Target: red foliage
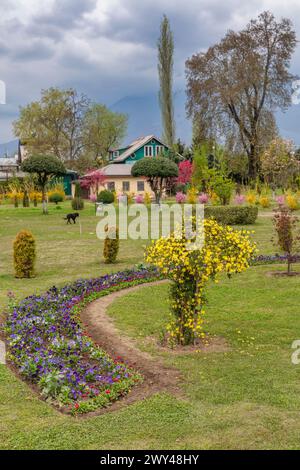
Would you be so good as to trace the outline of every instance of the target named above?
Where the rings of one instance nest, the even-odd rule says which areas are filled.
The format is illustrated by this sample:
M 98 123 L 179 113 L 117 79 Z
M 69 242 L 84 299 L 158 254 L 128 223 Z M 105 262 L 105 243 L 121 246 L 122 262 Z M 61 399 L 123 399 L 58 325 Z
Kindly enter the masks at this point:
M 106 177 L 102 170 L 91 170 L 81 179 L 80 183 L 81 187 L 85 189 L 93 189 L 96 194 L 98 193 L 99 186 L 104 184 Z
M 190 161 L 186 160 L 184 161 L 179 163 L 179 175 L 177 179 L 177 182 L 182 184 L 186 184 L 190 182 L 191 181 L 192 171 L 192 164 Z

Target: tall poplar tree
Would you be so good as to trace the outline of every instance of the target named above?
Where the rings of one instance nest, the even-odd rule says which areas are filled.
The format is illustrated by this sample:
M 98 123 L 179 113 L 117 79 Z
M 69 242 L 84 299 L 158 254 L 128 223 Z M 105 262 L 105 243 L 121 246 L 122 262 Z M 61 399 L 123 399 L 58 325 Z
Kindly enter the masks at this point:
M 163 137 L 166 144 L 170 146 L 173 146 L 175 139 L 174 108 L 173 110 L 173 92 L 172 88 L 173 84 L 173 63 L 174 45 L 173 34 L 170 28 L 170 24 L 168 19 L 165 14 L 161 22 L 160 35 L 158 42 L 158 68 L 160 84 L 159 99 L 161 111 L 163 128 Z

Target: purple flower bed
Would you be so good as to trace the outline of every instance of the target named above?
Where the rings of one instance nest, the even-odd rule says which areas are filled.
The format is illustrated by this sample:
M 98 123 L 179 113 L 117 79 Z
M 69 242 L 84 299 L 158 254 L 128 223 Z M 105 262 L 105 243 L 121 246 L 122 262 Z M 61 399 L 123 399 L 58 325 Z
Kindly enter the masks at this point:
M 251 263 L 251 265 L 275 264 L 280 263 L 287 263 L 287 255 L 273 254 L 275 255 L 260 255 L 255 258 L 254 259 Z M 295 255 L 291 258 L 292 263 L 296 263 L 300 262 L 300 255 Z
M 7 320 L 4 328 L 8 345 L 8 358 L 16 367 L 21 375 L 32 383 L 37 384 L 42 395 L 51 402 L 61 407 L 67 408 L 72 412 L 88 412 L 107 405 L 129 391 L 134 385 L 142 380 L 141 376 L 121 362 L 119 358 L 113 359 L 87 337 L 80 321 L 80 312 L 86 304 L 113 291 L 150 281 L 160 276 L 156 271 L 144 269 L 126 271 L 89 280 L 79 280 L 60 289 L 53 287 L 44 294 L 27 297 L 16 306 L 10 297 L 10 306 Z

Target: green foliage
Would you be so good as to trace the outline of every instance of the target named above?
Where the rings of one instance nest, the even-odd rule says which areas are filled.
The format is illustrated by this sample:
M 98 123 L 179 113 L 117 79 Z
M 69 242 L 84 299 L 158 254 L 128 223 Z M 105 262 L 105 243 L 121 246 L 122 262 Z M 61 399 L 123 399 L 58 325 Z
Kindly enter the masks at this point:
M 258 208 L 254 206 L 205 206 L 204 210 L 206 218 L 214 218 L 218 222 L 227 225 L 249 225 L 254 224 L 257 218 L 258 214 Z
M 104 204 L 110 204 L 114 202 L 114 196 L 113 192 L 112 192 L 108 190 L 103 190 L 98 194 L 97 198 L 97 202 L 101 202 Z
M 106 227 L 106 230 L 107 234 L 104 243 L 103 255 L 105 264 L 111 264 L 116 262 L 119 249 L 119 232 L 118 228 L 112 227 Z
M 228 205 L 230 202 L 231 197 L 233 189 L 234 189 L 234 184 L 231 179 L 228 178 L 224 176 L 220 173 L 214 170 L 210 170 L 210 178 L 209 183 L 210 187 L 216 194 L 220 200 L 222 205 Z
M 34 276 L 34 265 L 36 256 L 35 241 L 34 236 L 28 231 L 24 230 L 19 232 L 13 244 L 14 258 L 15 278 L 30 278 Z
M 65 174 L 66 170 L 64 164 L 56 157 L 52 155 L 31 155 L 23 162 L 21 167 L 22 171 L 32 174 L 36 175 L 37 184 L 42 191 L 43 209 L 43 213 L 46 214 L 47 213 L 46 202 L 46 198 L 45 189 L 47 184 L 53 177 L 57 176 L 61 176 Z
M 66 170 L 62 162 L 56 157 L 52 155 L 44 155 L 34 154 L 25 159 L 22 165 L 22 171 L 29 173 L 37 174 L 39 178 L 47 177 L 47 178 L 55 176 L 60 176 L 65 174 Z
M 134 177 L 146 177 L 149 184 L 156 197 L 156 203 L 159 203 L 163 192 L 167 187 L 169 181 L 173 178 L 178 176 L 178 169 L 177 164 L 165 157 L 156 157 L 154 158 L 144 158 L 136 162 L 133 166 L 131 172 Z
M 208 176 L 208 167 L 207 150 L 205 145 L 201 145 L 201 146 L 196 148 L 193 159 L 192 185 L 196 187 L 199 191 L 206 190 L 206 180 Z
M 172 89 L 173 79 L 173 66 L 174 44 L 173 34 L 170 28 L 170 24 L 168 19 L 165 14 L 161 22 L 160 35 L 158 42 L 158 70 L 160 83 L 159 100 L 160 104 L 163 128 L 165 142 L 171 147 L 174 143 L 175 137 L 174 108 L 173 103 L 173 93 Z
M 100 164 L 105 163 L 108 154 L 109 148 L 118 146 L 125 136 L 127 128 L 127 116 L 124 114 L 113 112 L 104 105 L 95 103 L 87 111 L 84 119 L 83 134 L 83 141 L 87 155 L 91 155 L 92 159 Z

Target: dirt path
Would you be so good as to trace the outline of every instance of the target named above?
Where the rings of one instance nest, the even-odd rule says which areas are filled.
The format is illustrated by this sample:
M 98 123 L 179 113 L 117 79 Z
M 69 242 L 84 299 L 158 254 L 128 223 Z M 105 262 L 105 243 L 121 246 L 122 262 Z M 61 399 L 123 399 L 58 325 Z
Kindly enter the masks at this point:
M 105 350 L 109 354 L 114 357 L 120 356 L 123 361 L 141 373 L 144 378 L 144 382 L 140 385 L 135 386 L 128 396 L 114 403 L 110 406 L 109 410 L 117 409 L 123 406 L 136 401 L 141 400 L 155 393 L 165 391 L 183 398 L 183 393 L 180 386 L 181 377 L 179 372 L 175 369 L 166 367 L 161 359 L 141 351 L 137 346 L 136 342 L 131 338 L 127 337 L 116 328 L 113 321 L 107 314 L 107 309 L 110 304 L 119 298 L 146 286 L 154 286 L 167 281 L 157 281 L 132 287 L 107 295 L 93 302 L 82 312 L 81 316 L 85 329 L 95 342 Z

